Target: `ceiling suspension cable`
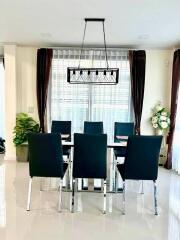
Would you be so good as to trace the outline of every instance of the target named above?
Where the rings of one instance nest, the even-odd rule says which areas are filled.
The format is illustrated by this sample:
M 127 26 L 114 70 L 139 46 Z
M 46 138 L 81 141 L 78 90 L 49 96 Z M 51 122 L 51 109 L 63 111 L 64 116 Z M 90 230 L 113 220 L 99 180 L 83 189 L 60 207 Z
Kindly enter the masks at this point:
M 80 52 L 79 61 L 78 67 L 68 67 L 67 70 L 67 81 L 68 83 L 77 84 L 99 84 L 108 85 L 117 84 L 119 79 L 119 69 L 117 68 L 109 68 L 108 58 L 106 40 L 105 31 L 105 27 L 104 23 L 105 19 L 103 18 L 85 18 L 85 23 L 81 48 Z M 84 68 L 80 67 L 81 61 L 82 60 L 86 34 L 87 22 L 102 22 L 103 31 L 104 47 L 106 66 L 106 68 Z M 94 58 L 94 53 L 92 57 Z

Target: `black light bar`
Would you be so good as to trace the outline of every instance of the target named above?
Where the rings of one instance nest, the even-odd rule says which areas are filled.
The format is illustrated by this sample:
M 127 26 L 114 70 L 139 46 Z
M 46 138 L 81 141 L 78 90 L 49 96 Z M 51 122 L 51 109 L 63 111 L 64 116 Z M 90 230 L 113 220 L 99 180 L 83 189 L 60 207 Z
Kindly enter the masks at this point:
M 68 67 L 67 70 L 67 82 L 73 84 L 95 84 L 110 85 L 114 85 L 118 83 L 119 77 L 119 69 L 117 68 L 82 68 Z

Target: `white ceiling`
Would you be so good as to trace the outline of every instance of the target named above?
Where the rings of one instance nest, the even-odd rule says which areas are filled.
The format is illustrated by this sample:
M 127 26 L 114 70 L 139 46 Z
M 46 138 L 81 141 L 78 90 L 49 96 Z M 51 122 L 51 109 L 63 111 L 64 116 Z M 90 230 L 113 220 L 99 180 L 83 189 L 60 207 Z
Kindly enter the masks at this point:
M 132 47 L 137 48 L 142 47 L 151 48 L 172 48 L 180 45 L 180 0 L 92 0 L 7 0 L 0 0 L 0 41 L 1 45 L 5 43 L 14 43 L 26 45 L 43 45 L 50 46 L 73 45 L 81 45 L 84 24 L 83 17 L 106 17 L 105 25 L 107 42 L 107 46 L 113 46 Z M 86 43 L 89 45 L 101 45 L 103 42 L 101 24 L 89 23 L 87 27 L 87 34 Z

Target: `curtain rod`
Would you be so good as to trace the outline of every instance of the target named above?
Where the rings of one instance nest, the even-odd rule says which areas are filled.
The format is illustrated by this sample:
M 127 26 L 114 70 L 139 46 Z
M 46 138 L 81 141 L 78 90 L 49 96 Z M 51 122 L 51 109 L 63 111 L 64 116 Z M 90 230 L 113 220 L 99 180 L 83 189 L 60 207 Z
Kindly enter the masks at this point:
M 80 50 L 82 48 L 79 46 L 69 46 L 71 47 L 65 46 L 64 47 L 62 46 L 60 47 L 46 47 L 44 48 L 57 49 L 76 49 Z M 116 47 L 107 47 L 107 50 L 123 50 L 121 51 L 125 50 L 123 51 L 136 50 L 141 50 L 139 49 L 128 48 Z M 85 51 L 85 49 L 92 50 L 96 49 L 99 50 L 104 50 L 104 48 L 102 47 L 89 46 L 85 46 L 84 49 Z
M 40 48 L 57 49 L 81 49 L 81 46 L 79 45 L 75 45 L 67 46 L 69 45 L 54 46 L 38 45 L 20 45 L 22 44 L 16 46 L 23 47 L 35 47 L 39 49 Z M 134 47 L 130 48 L 131 47 L 113 46 L 109 45 L 108 47 L 107 45 L 107 49 L 122 50 L 126 50 L 124 51 L 131 50 L 140 50 L 145 48 L 132 48 Z M 104 49 L 103 46 L 86 45 L 85 44 L 85 48 L 90 49 Z
M 113 46 L 109 45 L 108 47 L 107 45 L 107 50 L 122 50 L 126 51 L 135 50 L 135 51 L 140 50 L 148 50 L 148 48 L 142 47 L 136 48 L 134 47 L 130 48 L 132 47 Z M 71 46 L 64 45 L 66 46 L 41 46 L 37 48 L 41 48 L 58 49 L 81 49 L 81 46 L 77 45 Z M 105 49 L 101 46 L 86 45 L 84 48 L 85 49 L 92 49 L 90 50 L 97 49 L 101 50 Z M 155 50 L 170 50 L 172 49 L 167 49 L 155 48 Z M 150 47 L 149 49 L 151 49 Z
M 127 50 L 176 50 L 180 48 L 180 47 L 176 48 L 172 47 L 164 47 L 142 46 L 131 46 L 133 47 L 127 46 L 110 45 L 106 48 L 108 49 L 121 50 L 129 51 Z M 38 48 L 43 48 L 60 49 L 72 49 L 76 48 L 77 49 L 82 47 L 79 45 L 70 45 L 70 46 L 65 44 L 63 47 L 63 45 L 57 46 L 59 45 L 53 46 L 43 45 L 33 44 L 35 45 L 27 44 L 16 44 L 17 47 L 30 47 L 40 49 Z M 85 48 L 92 49 L 101 49 L 104 47 L 100 46 L 90 45 L 85 45 Z
M 75 47 L 46 47 L 54 50 L 77 50 L 79 50 L 80 52 L 81 48 L 82 47 L 77 47 L 73 46 Z M 107 51 L 124 51 L 135 50 L 135 49 L 119 48 L 116 47 L 116 48 L 107 47 Z M 90 50 L 104 51 L 104 48 L 102 47 L 84 47 L 83 51 Z

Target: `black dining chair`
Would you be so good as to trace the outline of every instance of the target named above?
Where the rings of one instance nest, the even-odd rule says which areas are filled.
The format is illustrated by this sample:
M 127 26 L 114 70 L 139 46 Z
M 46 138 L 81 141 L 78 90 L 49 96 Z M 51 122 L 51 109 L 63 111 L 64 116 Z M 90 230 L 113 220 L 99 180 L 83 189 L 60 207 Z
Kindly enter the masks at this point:
M 103 131 L 103 122 L 99 121 L 100 122 L 86 121 L 84 123 L 84 133 L 87 134 L 101 134 L 105 133 Z M 82 184 L 84 185 L 82 186 L 84 190 L 87 190 L 88 188 L 88 184 L 87 179 L 83 179 Z M 100 188 L 99 189 L 100 180 L 99 182 L 96 178 L 94 181 L 94 185 L 95 185 L 94 188 L 94 189 L 99 190 Z M 97 182 L 98 184 L 98 188 L 97 186 Z
M 157 187 L 156 182 L 158 175 L 158 163 L 161 144 L 162 140 L 162 136 L 137 136 L 133 135 L 135 136 L 130 136 L 128 139 L 127 150 L 124 164 L 118 164 L 117 167 L 123 180 L 123 214 L 125 214 L 125 180 L 152 180 L 154 183 L 154 197 L 155 215 L 158 215 L 157 204 Z
M 28 135 L 29 162 L 29 172 L 30 176 L 29 185 L 28 196 L 27 207 L 27 211 L 31 210 L 30 209 L 31 193 L 32 181 L 33 177 L 51 177 L 60 178 L 59 191 L 59 199 L 58 210 L 61 211 L 61 207 L 62 187 L 62 180 L 64 176 L 68 166 L 68 164 L 63 162 L 61 139 L 58 134 L 53 134 L 49 133 L 45 134 L 41 133 L 32 133 Z
M 62 138 L 62 140 L 69 141 L 70 143 L 71 139 L 71 121 L 57 121 L 53 120 L 52 123 L 51 129 L 51 133 L 57 133 L 61 134 Z M 68 156 L 66 157 L 70 158 L 71 148 L 72 147 L 67 146 L 63 146 L 63 155 Z M 63 135 L 68 135 L 65 137 L 63 137 Z
M 87 134 L 103 134 L 103 122 L 97 122 L 85 121 L 84 124 L 84 133 Z
M 74 148 L 73 169 L 73 176 L 72 203 L 72 212 L 74 212 L 75 187 L 75 183 L 77 178 L 87 178 L 103 179 L 104 181 L 103 190 L 104 188 L 104 200 L 103 213 L 106 213 L 106 182 L 107 172 L 106 168 L 107 156 L 107 135 L 105 134 L 98 134 L 100 135 L 92 134 L 94 135 L 86 134 L 80 134 L 76 133 L 75 135 L 74 133 Z
M 134 123 L 132 122 L 115 122 L 114 125 L 114 141 L 115 143 L 120 142 L 127 142 L 129 136 L 134 135 Z M 116 161 L 118 157 L 122 157 L 124 158 L 126 154 L 126 147 L 120 146 L 116 147 L 114 147 L 113 152 L 114 150 L 114 155 Z M 116 193 L 118 189 L 118 175 L 117 170 L 115 166 L 117 165 L 115 163 L 114 166 L 114 186 Z
M 132 122 L 115 122 L 114 127 L 114 142 L 128 141 L 123 137 L 128 137 L 132 135 L 134 135 L 134 123 Z M 116 160 L 117 158 L 118 157 L 125 157 L 126 152 L 126 148 L 122 147 L 115 147 L 114 149 L 114 153 Z

